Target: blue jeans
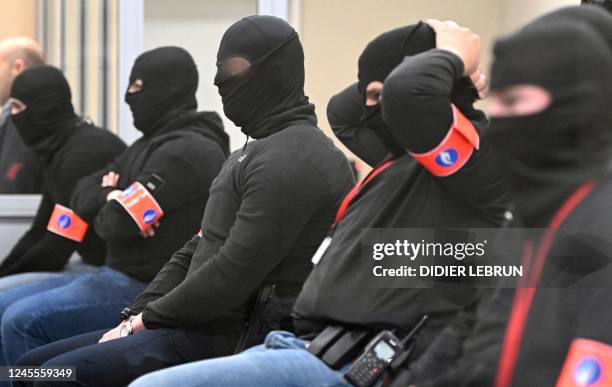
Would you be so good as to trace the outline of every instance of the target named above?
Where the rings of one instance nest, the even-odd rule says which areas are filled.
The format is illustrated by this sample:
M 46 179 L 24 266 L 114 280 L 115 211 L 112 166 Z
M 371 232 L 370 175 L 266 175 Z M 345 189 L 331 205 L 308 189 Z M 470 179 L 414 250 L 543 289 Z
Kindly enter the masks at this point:
M 0 298 L 5 291 L 20 286 L 37 282 L 51 278 L 67 278 L 72 279 L 78 274 L 94 272 L 97 270 L 97 267 L 84 263 L 79 259 L 70 259 L 63 272 L 31 272 L 11 275 L 0 278 Z M 0 305 L 2 312 L 6 309 Z M 62 284 L 68 283 L 65 280 Z
M 61 272 L 36 272 L 17 274 L 0 278 L 0 320 L 7 308 L 17 301 L 46 291 L 67 285 L 84 273 L 88 273 L 96 272 L 99 268 L 84 263 L 79 259 L 76 260 L 72 259 L 66 266 L 65 271 Z M 6 365 L 6 361 L 4 353 L 0 348 L 0 366 Z M 0 386 L 4 385 L 0 382 Z
M 250 349 L 237 355 L 195 362 L 172 367 L 145 375 L 132 382 L 128 387 L 140 387 L 157 386 L 161 387 L 180 386 L 200 387 L 205 386 L 244 387 L 257 386 L 277 387 L 292 386 L 315 386 L 319 387 L 350 386 L 343 378 L 348 366 L 336 372 L 328 367 L 320 360 L 305 349 L 306 343 L 289 332 L 276 331 L 268 334 L 264 344 Z
M 92 331 L 111 328 L 117 325 L 121 309 L 130 304 L 135 297 L 144 289 L 146 285 L 110 268 L 102 267 L 94 273 L 78 275 L 64 285 L 16 300 L 5 310 L 1 322 L 1 349 L 4 354 L 4 365 L 12 365 L 23 354 L 33 349 L 51 342 Z M 22 288 L 18 287 L 8 291 L 12 294 L 17 294 Z M 36 284 L 24 285 L 30 289 Z M 40 281 L 37 286 L 42 286 Z

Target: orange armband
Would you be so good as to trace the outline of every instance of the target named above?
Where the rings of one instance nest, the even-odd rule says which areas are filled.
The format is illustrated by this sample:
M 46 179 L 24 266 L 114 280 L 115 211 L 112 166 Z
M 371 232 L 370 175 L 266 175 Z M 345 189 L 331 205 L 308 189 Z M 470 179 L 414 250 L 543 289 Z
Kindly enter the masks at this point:
M 148 229 L 154 223 L 160 219 L 164 214 L 161 208 L 155 199 L 143 185 L 139 181 L 132 184 L 113 200 L 118 201 L 134 220 L 141 231 Z
M 414 158 L 434 175 L 442 177 L 451 175 L 463 167 L 471 157 L 475 149 L 479 149 L 479 135 L 472 122 L 468 119 L 453 105 L 451 105 L 454 117 L 452 126 L 446 136 L 438 146 L 429 152 L 417 154 L 409 152 Z
M 577 387 L 584 386 L 597 387 L 612 386 L 612 346 L 593 340 L 579 338 L 573 340 L 558 380 L 557 381 L 556 387 Z
M 56 204 L 48 223 L 47 230 L 61 236 L 78 242 L 82 242 L 88 229 L 88 224 L 69 208 Z

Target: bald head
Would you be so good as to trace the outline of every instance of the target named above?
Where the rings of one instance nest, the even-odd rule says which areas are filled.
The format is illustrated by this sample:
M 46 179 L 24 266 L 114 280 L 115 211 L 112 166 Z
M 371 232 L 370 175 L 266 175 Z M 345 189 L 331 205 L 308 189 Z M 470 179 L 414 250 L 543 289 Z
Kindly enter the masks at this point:
M 27 37 L 10 37 L 0 41 L 0 104 L 3 105 L 7 102 L 10 96 L 10 89 L 14 78 L 25 69 L 34 66 L 44 64 L 43 54 L 40 45 L 34 39 Z

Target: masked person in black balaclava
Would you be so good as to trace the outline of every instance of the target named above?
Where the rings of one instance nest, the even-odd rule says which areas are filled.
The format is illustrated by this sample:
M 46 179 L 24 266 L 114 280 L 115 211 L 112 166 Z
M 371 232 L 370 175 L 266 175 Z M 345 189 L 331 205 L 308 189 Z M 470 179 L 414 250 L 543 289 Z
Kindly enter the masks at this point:
M 98 329 L 107 329 L 116 325 L 118 313 L 132 301 L 154 277 L 177 249 L 197 231 L 212 182 L 217 175 L 228 154 L 228 135 L 224 132 L 219 115 L 213 112 L 196 112 L 197 103 L 195 97 L 198 81 L 198 73 L 194 61 L 186 51 L 177 47 L 163 47 L 141 54 L 134 64 L 126 97 L 134 116 L 134 124 L 144 135 L 105 168 L 81 180 L 74 190 L 70 204 L 72 209 L 89 224 L 106 243 L 107 250 L 105 266 L 96 273 L 83 276 L 66 286 L 53 290 L 54 303 L 26 299 L 14 304 L 4 318 L 2 328 L 3 347 L 10 365 L 27 350 L 43 344 Z
M 294 300 L 311 268 L 310 258 L 325 235 L 342 198 L 354 183 L 351 169 L 345 157 L 317 127 L 313 106 L 304 94 L 304 60 L 302 47 L 297 34 L 285 21 L 269 16 L 252 16 L 240 20 L 229 28 L 223 37 L 218 52 L 218 71 L 215 79 L 227 116 L 249 136 L 257 139 L 231 155 L 212 186 L 199 233 L 172 257 L 147 289 L 138 296 L 121 325 L 103 336 L 104 344 L 94 344 L 104 332 L 92 333 L 52 344 L 27 354 L 19 363 L 50 364 L 69 362 L 76 365 L 78 383 L 106 386 L 125 385 L 136 377 L 150 371 L 194 360 L 229 355 L 239 348 L 245 348 L 261 342 L 269 329 L 290 329 L 290 310 Z M 256 300 L 258 295 L 267 303 L 264 310 Z M 125 330 L 133 332 L 132 336 L 118 338 Z
M 440 348 L 411 365 L 410 375 L 402 380 L 403 385 L 411 384 L 421 387 L 456 385 L 461 386 L 490 386 L 495 384 L 495 373 L 504 335 L 504 331 L 512 305 L 514 290 L 501 288 L 491 292 L 479 306 L 475 314 L 455 325 L 447 327 L 431 346 Z M 563 243 L 559 243 L 551 255 L 551 260 L 559 262 L 547 271 L 546 278 L 553 281 L 550 286 L 562 286 L 563 282 L 574 281 L 583 277 L 587 273 L 598 272 L 599 278 L 607 272 L 600 269 L 608 264 L 610 249 L 607 242 L 600 240 L 591 246 L 578 238 L 567 238 Z M 598 31 L 609 43 L 612 38 L 612 20 L 609 15 L 598 9 L 581 7 L 569 7 L 544 15 L 532 24 L 557 22 L 561 18 L 570 23 L 583 22 Z M 531 61 L 526 62 L 522 71 L 517 68 L 498 75 L 497 83 L 514 80 L 516 75 L 532 73 L 535 64 L 540 62 L 544 66 L 550 66 L 550 60 L 559 60 L 547 51 Z M 559 68 L 553 71 L 551 66 L 546 70 L 536 67 L 541 72 L 558 76 L 551 84 L 563 84 L 569 91 L 587 87 L 587 82 L 580 86 L 572 87 L 573 81 L 578 80 L 583 76 L 576 74 L 575 80 L 566 74 L 569 63 L 565 59 L 565 69 Z M 534 345 L 532 364 L 541 365 L 543 356 L 549 355 L 537 351 L 537 340 L 531 341 Z M 513 149 L 520 149 L 533 143 L 533 137 L 511 136 L 521 143 Z M 550 383 L 527 379 L 515 385 L 553 385 L 554 378 L 549 375 Z M 528 50 L 538 51 L 532 47 L 519 54 L 508 53 L 504 57 L 507 61 L 526 57 Z M 506 142 L 500 139 L 497 143 L 503 161 L 506 156 Z M 464 341 L 462 347 L 454 348 L 447 346 L 450 341 Z M 549 115 L 546 120 L 558 123 L 562 120 L 561 116 Z M 548 327 L 532 331 L 535 336 L 544 335 Z M 522 199 L 529 201 L 536 191 L 526 189 L 525 193 L 530 192 Z M 539 164 L 553 174 L 551 166 L 557 163 Z M 535 143 L 532 152 L 538 152 L 542 144 Z M 542 125 L 530 125 L 528 134 Z M 592 68 L 595 73 L 601 70 L 598 63 Z M 570 107 L 568 113 L 575 114 L 578 110 Z M 559 322 L 565 320 L 557 315 L 552 315 Z M 557 47 L 553 47 L 557 55 L 563 52 Z M 589 59 L 584 59 L 585 68 L 589 67 Z M 563 295 L 556 295 L 553 299 L 562 300 Z M 449 362 L 449 358 L 457 361 L 456 366 Z M 595 278 L 590 286 L 598 286 Z M 510 169 L 508 173 L 514 175 L 517 171 Z M 586 293 L 584 299 L 595 295 Z M 567 151 L 559 149 L 559 156 Z M 517 122 L 516 129 L 524 127 Z M 554 291 L 549 289 L 540 289 L 539 292 L 546 291 Z M 593 238 L 587 237 L 590 243 L 594 242 Z M 557 356 L 566 354 L 561 350 Z M 560 74 L 565 74 L 565 82 Z M 550 332 L 554 336 L 560 332 Z M 600 141 L 607 142 L 601 136 Z M 539 223 L 550 221 L 543 219 Z M 597 115 L 601 116 L 602 109 Z M 591 101 L 588 97 L 584 101 Z M 556 150 L 550 154 L 557 154 Z M 545 41 L 543 36 L 541 42 Z
M 606 212 L 612 188 L 608 165 L 612 149 L 612 136 L 609 106 L 612 95 L 612 52 L 597 31 L 579 20 L 543 18 L 532 23 L 517 33 L 499 41 L 495 47 L 495 61 L 492 68 L 492 89 L 496 90 L 491 102 L 491 136 L 507 177 L 508 188 L 517 211 L 527 227 L 549 227 L 550 231 L 539 241 L 533 242 L 540 252 L 532 265 L 543 268 L 529 276 L 530 289 L 520 288 L 515 290 L 498 364 L 496 386 L 553 385 L 557 380 L 606 385 L 612 383 L 611 376 L 595 372 L 605 366 L 594 347 L 612 344 L 609 323 L 612 313 L 605 306 L 612 296 L 609 280 L 611 274 L 612 250 L 609 240 L 612 224 Z M 587 357 L 595 359 L 585 376 L 581 365 Z M 550 44 L 551 40 L 563 42 L 563 48 Z M 607 347 L 607 357 L 612 356 L 612 347 Z M 546 244 L 547 238 L 553 241 L 549 248 Z
M 59 219 L 52 215 L 56 206 L 70 207 L 70 196 L 78 180 L 100 169 L 110 162 L 126 148 L 123 142 L 109 131 L 94 127 L 91 123 L 83 120 L 74 113 L 69 85 L 61 72 L 52 66 L 39 66 L 25 71 L 16 78 L 11 89 L 12 120 L 24 141 L 44 162 L 44 187 L 42 200 L 30 229 L 19 241 L 0 265 L 0 296 L 0 314 L 4 314 L 5 310 L 14 302 L 44 291 L 68 284 L 82 272 L 93 271 L 105 261 L 105 245 L 91 228 L 77 238 L 54 227 Z M 83 262 L 72 262 L 66 267 L 67 271 L 61 273 L 76 249 Z
M 406 57 L 430 49 L 435 43 L 429 27 L 424 23 L 400 28 L 384 33 L 368 44 L 359 59 L 359 82 L 350 86 L 331 98 L 327 111 L 329 121 L 334 133 L 343 144 L 372 167 L 378 165 L 390 153 L 396 157 L 405 154 L 405 150 L 394 138 L 382 120 L 381 111 L 381 100 L 384 78 Z M 452 98 L 455 104 L 464 108 L 468 117 L 484 122 L 485 118 L 482 112 L 475 110 L 471 106 L 478 91 L 483 95 L 486 91 L 486 82 L 480 72 L 476 71 L 471 77 L 474 84 L 467 78 L 460 79 Z
M 133 387 L 163 384 L 170 380 L 178 384 L 188 384 L 190 380 L 197 380 L 200 386 L 232 385 L 237 386 L 268 385 L 327 386 L 348 385 L 343 377 L 349 365 L 358 357 L 366 342 L 382 329 L 391 329 L 402 338 L 425 313 L 430 315 L 429 321 L 418 337 L 414 354 L 418 359 L 428 344 L 455 315 L 475 302 L 475 292 L 470 287 L 441 289 L 405 288 L 411 286 L 383 286 L 372 283 L 372 271 L 362 258 L 362 230 L 368 229 L 462 227 L 498 227 L 503 224 L 506 205 L 500 180 L 491 164 L 487 146 L 484 140 L 480 150 L 473 153 L 460 168 L 449 166 L 444 177 L 434 168 L 429 170 L 405 151 L 401 157 L 388 159 L 346 196 L 338 212 L 332 229 L 312 260 L 315 265 L 297 300 L 293 311 L 296 336 L 287 332 L 272 332 L 267 336 L 265 344 L 233 357 L 204 361 L 151 374 L 133 383 Z M 422 43 L 413 51 L 416 71 L 385 79 L 385 91 L 389 82 L 402 84 L 404 78 L 417 88 L 407 88 L 408 94 L 384 100 L 383 105 L 398 103 L 413 112 L 415 124 L 405 123 L 401 128 L 412 133 L 417 140 L 430 138 L 422 132 L 429 131 L 439 136 L 439 143 L 452 125 L 450 98 L 453 91 L 464 97 L 466 111 L 472 111 L 473 91 L 456 86 L 463 77 L 476 69 L 478 46 L 464 56 L 472 58 L 464 70 L 464 58 L 436 48 L 436 36 L 429 26 L 421 23 L 403 29 L 407 35 L 418 28 L 428 44 Z M 383 37 L 368 45 L 360 61 L 360 82 L 376 78 L 362 62 L 379 51 L 377 46 L 388 47 Z M 317 348 L 335 348 L 333 343 L 320 344 L 324 339 L 334 337 L 340 342 L 356 344 L 352 351 L 346 351 L 348 346 L 336 345 L 337 353 L 343 353 L 335 363 L 331 361 L 333 350 L 319 352 Z M 437 147 L 422 140 L 416 148 L 420 151 Z M 411 138 L 406 133 L 400 132 L 398 138 Z M 345 333 L 327 335 L 331 331 Z M 436 111 L 425 111 L 426 106 Z M 367 339 L 355 342 L 358 337 Z

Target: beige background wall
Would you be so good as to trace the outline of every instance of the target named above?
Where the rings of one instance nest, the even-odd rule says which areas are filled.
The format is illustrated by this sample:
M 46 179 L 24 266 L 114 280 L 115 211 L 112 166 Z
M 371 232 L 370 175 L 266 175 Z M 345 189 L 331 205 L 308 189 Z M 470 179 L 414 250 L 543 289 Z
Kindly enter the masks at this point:
M 36 0 L 0 0 L 0 39 L 10 36 L 19 35 L 24 35 L 36 38 Z

